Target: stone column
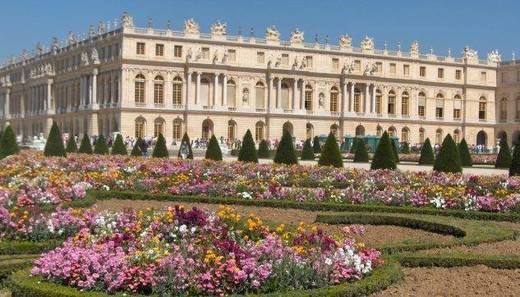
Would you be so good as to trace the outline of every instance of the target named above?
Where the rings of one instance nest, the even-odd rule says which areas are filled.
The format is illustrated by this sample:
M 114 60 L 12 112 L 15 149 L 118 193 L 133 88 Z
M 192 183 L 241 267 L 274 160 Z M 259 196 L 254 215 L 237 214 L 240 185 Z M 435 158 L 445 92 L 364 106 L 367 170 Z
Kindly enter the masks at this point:
M 300 91 L 300 110 L 305 110 L 305 82 L 306 81 L 302 80 Z
M 375 111 L 375 99 L 376 87 L 373 83 L 372 85 L 371 102 L 371 108 L 370 113 L 374 113 Z
M 208 104 L 211 106 L 213 106 L 217 105 L 218 106 L 222 104 L 219 104 L 218 91 L 218 82 L 219 74 L 215 73 L 214 75 L 214 79 L 213 100 L 212 104 Z
M 185 109 L 188 109 L 190 102 L 190 89 L 191 87 L 192 73 L 188 71 L 186 80 L 185 101 Z M 198 102 L 196 99 L 195 105 L 199 103 Z M 198 93 L 197 91 L 197 95 L 198 97 Z
M 47 107 L 47 112 L 48 114 L 50 110 L 51 112 L 53 108 L 52 103 L 52 82 L 48 80 L 47 85 L 46 103 Z
M 272 97 L 273 82 L 273 78 L 270 76 L 269 75 L 268 82 L 268 92 L 267 109 L 270 110 L 271 110 L 272 106 Z
M 277 83 L 276 100 L 276 109 L 280 109 L 281 107 L 281 77 L 277 78 Z
M 292 96 L 291 109 L 294 110 L 297 108 L 296 105 L 296 101 L 297 85 L 297 80 L 296 77 L 293 81 L 293 91 Z
M 371 110 L 371 99 L 370 95 L 369 90 L 370 85 L 367 83 L 365 87 L 365 94 L 364 98 L 365 103 L 364 110 L 365 113 L 369 113 Z
M 200 99 L 200 95 L 201 77 L 201 73 L 199 72 L 197 72 L 196 79 L 196 94 L 195 103 L 196 105 L 200 105 L 201 104 Z
M 10 88 L 6 88 L 4 107 L 4 116 L 7 117 L 10 115 L 10 92 L 11 92 Z
M 226 107 L 228 106 L 227 89 L 227 75 L 225 74 L 221 74 L 223 75 L 222 88 L 222 105 Z
M 96 104 L 98 103 L 97 98 L 97 78 L 98 70 L 96 69 L 94 69 L 92 75 L 92 83 L 91 81 L 92 89 L 92 104 Z
M 347 84 L 348 84 L 344 78 L 343 81 L 342 89 L 341 106 L 341 112 L 343 113 L 347 111 L 348 111 L 349 104 L 347 98 L 347 92 L 348 92 L 347 88 Z
M 350 94 L 350 98 L 349 102 L 350 106 L 349 111 L 351 112 L 355 112 L 354 109 L 354 94 L 355 82 L 353 82 L 351 83 Z

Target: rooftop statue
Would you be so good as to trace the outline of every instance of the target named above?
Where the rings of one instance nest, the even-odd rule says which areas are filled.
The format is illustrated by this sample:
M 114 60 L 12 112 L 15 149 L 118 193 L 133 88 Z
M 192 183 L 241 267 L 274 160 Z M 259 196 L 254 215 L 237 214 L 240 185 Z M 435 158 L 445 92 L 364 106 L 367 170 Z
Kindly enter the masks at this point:
M 185 27 L 184 32 L 187 34 L 199 34 L 199 24 L 196 22 L 195 22 L 193 18 L 192 18 L 185 20 Z
M 419 54 L 419 42 L 417 41 L 413 41 L 411 44 L 410 48 L 410 52 L 411 54 L 415 54 L 415 55 Z
M 135 26 L 134 25 L 133 17 L 132 17 L 125 11 L 122 16 L 121 19 L 121 26 L 125 28 L 131 27 Z
M 303 44 L 304 40 L 304 32 L 299 30 L 297 27 L 291 34 L 291 36 L 290 41 L 292 45 L 299 45 Z
M 98 24 L 98 28 L 97 30 L 98 34 L 103 34 L 107 32 L 106 24 L 102 21 L 101 20 Z
M 212 25 L 211 28 L 211 34 L 217 36 L 222 36 L 227 34 L 226 30 L 227 26 L 225 23 L 220 23 L 222 22 L 218 21 Z
M 501 61 L 501 56 L 498 51 L 499 50 L 494 50 L 489 53 L 488 54 L 488 61 L 494 63 L 500 63 Z
M 54 53 L 56 53 L 59 48 L 59 41 L 57 37 L 53 37 L 51 43 L 51 51 Z
M 67 38 L 68 44 L 69 45 L 75 45 L 73 44 L 77 43 L 77 38 L 75 34 L 71 31 L 70 31 L 68 35 L 68 40 Z
M 352 47 L 352 38 L 347 34 L 343 35 L 342 34 L 339 38 L 339 43 L 340 47 L 345 48 Z
M 366 36 L 365 37 L 361 42 L 361 49 L 364 50 L 373 50 L 374 48 L 374 43 L 373 38 Z
M 478 53 L 477 51 L 473 49 L 468 46 L 466 46 L 463 51 L 463 57 L 470 61 L 474 61 L 477 60 L 478 62 Z
M 272 26 L 267 28 L 266 31 L 266 40 L 273 41 L 279 41 L 280 39 L 280 34 L 276 27 L 274 25 Z
M 91 38 L 96 36 L 96 31 L 93 25 L 90 25 L 89 28 L 88 32 L 88 36 Z
M 43 55 L 44 51 L 44 48 L 42 43 L 40 42 L 38 42 L 36 46 L 36 54 L 39 56 Z

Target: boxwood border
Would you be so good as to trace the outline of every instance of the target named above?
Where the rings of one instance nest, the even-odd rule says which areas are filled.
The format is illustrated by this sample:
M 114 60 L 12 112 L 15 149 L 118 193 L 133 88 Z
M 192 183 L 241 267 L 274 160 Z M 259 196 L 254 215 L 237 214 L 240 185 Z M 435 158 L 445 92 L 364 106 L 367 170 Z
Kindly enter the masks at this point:
M 470 266 L 483 265 L 497 269 L 520 269 L 520 257 L 516 256 L 489 256 L 470 253 L 463 254 L 457 253 L 435 254 L 416 253 L 414 254 L 404 254 L 397 257 L 402 266 L 409 267 L 444 267 L 448 268 L 453 267 Z
M 0 242 L 0 255 L 8 255 L 31 254 L 38 254 L 55 248 L 59 246 L 64 241 L 57 239 L 53 239 L 51 240 L 41 241 L 37 242 L 31 241 L 22 241 L 8 240 Z

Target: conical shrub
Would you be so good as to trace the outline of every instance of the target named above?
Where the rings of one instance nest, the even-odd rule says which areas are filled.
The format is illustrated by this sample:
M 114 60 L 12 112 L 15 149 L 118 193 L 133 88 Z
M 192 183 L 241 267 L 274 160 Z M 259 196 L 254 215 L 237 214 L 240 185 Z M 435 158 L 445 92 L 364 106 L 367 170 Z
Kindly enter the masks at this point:
M 329 133 L 326 141 L 323 147 L 321 155 L 318 164 L 321 166 L 326 166 L 343 167 L 343 162 L 342 158 L 337 141 L 333 133 Z
M 357 142 L 357 146 L 353 162 L 358 163 L 365 163 L 369 161 L 369 157 L 365 142 L 364 141 L 362 138 L 358 138 L 360 139 Z
M 418 163 L 418 164 L 423 165 L 430 165 L 434 164 L 434 155 L 432 147 L 429 138 L 426 138 L 426 139 L 422 146 L 420 156 Z
M 458 150 L 460 162 L 461 166 L 466 167 L 471 167 L 473 162 L 470 154 L 466 140 L 463 138 L 459 144 L 458 146 Z
M 501 138 L 500 141 L 499 145 L 500 149 L 498 154 L 497 157 L 495 165 L 496 168 L 510 168 L 512 161 L 512 157 L 510 149 L 507 142 L 506 138 Z
M 75 139 L 75 137 L 74 135 L 70 135 L 68 140 L 67 142 L 66 149 L 66 153 L 76 153 L 78 149 Z
M 186 158 L 189 159 L 193 159 L 193 153 L 191 143 L 189 138 L 187 132 L 185 132 L 181 141 L 181 146 L 180 144 L 179 149 L 177 157 L 180 158 L 181 158 L 181 151 L 182 145 L 183 143 L 187 144 L 189 153 L 188 154 Z
M 92 145 L 90 141 L 90 137 L 86 134 L 85 133 L 80 144 L 80 147 L 78 151 L 79 153 L 88 154 L 93 154 L 93 152 Z
M 520 145 L 516 144 L 514 147 L 511 165 L 509 169 L 509 175 L 511 176 L 515 176 L 520 175 Z
M 16 137 L 12 128 L 9 124 L 5 129 L 0 138 L 0 159 L 2 159 L 8 156 L 18 153 L 20 149 L 16 141 Z
M 319 137 L 317 136 L 316 135 L 313 139 L 313 149 L 315 154 L 321 153 L 322 150 Z
M 393 146 L 387 132 L 385 131 L 382 136 L 376 149 L 376 151 L 373 157 L 371 165 L 371 169 L 396 169 L 396 165 L 395 158 L 392 146 Z
M 291 134 L 286 130 L 284 130 L 281 141 L 278 145 L 274 159 L 274 163 L 284 164 L 289 165 L 298 164 L 298 160 L 296 154 Z
M 57 122 L 53 122 L 44 150 L 44 155 L 47 156 L 66 156 L 66 153 L 62 138 L 61 133 L 56 123 Z
M 398 147 L 397 142 L 396 140 L 391 140 L 392 146 L 392 150 L 395 162 L 398 163 L 399 163 Z
M 358 137 L 354 137 L 352 140 L 352 145 L 351 145 L 349 153 L 354 154 L 355 154 L 357 148 L 358 142 L 359 137 L 358 139 Z
M 450 134 L 448 134 L 444 139 L 440 150 L 439 155 L 435 161 L 433 169 L 440 172 L 449 172 L 453 173 L 462 172 L 461 163 L 459 153 L 457 147 Z
M 165 139 L 161 132 L 160 132 L 155 145 L 155 146 L 152 153 L 152 157 L 157 158 L 168 158 L 169 156 L 169 154 L 167 148 Z
M 127 149 L 125 144 L 124 143 L 123 138 L 121 134 L 117 134 L 116 138 L 113 144 L 111 152 L 112 155 L 128 155 Z
M 410 150 L 409 143 L 407 142 L 403 142 L 401 146 L 400 151 L 403 154 L 410 154 Z
M 257 155 L 258 153 L 258 158 L 269 158 L 270 156 L 268 144 L 266 140 L 261 140 L 261 143 L 260 141 Z
M 311 144 L 311 140 L 309 137 L 304 143 L 303 150 L 302 148 L 301 160 L 313 160 L 315 159 L 314 150 Z
M 249 128 L 243 138 L 242 145 L 239 152 L 238 161 L 258 163 L 258 159 L 254 141 L 251 133 Z
M 109 153 L 109 149 L 104 136 L 103 135 L 99 135 L 96 140 L 93 153 L 95 154 L 104 155 L 108 155 Z
M 142 156 L 142 152 L 140 148 L 140 146 L 142 141 L 143 140 L 139 137 L 135 142 L 131 152 L 131 156 L 137 157 L 141 157 Z
M 217 138 L 213 134 L 209 141 L 207 149 L 205 155 L 205 159 L 213 160 L 218 161 L 222 161 L 222 154 Z

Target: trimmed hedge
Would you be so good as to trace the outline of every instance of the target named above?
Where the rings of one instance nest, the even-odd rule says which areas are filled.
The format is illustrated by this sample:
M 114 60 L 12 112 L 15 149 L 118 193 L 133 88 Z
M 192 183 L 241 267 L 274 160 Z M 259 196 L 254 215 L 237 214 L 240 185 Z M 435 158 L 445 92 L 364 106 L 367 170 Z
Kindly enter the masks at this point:
M 12 272 L 30 267 L 35 259 L 40 256 L 37 254 L 30 254 L 28 255 L 16 255 L 0 256 L 0 281 L 4 279 L 9 276 Z
M 250 130 L 248 129 L 245 134 L 243 138 L 242 145 L 240 149 L 238 157 L 238 161 L 258 163 L 258 159 L 255 144 Z
M 209 141 L 207 149 L 205 155 L 205 159 L 213 160 L 218 161 L 222 161 L 222 154 L 218 141 L 215 136 L 214 134 L 213 134 Z
M 313 139 L 313 149 L 315 154 L 321 153 L 321 147 L 320 140 L 318 136 L 315 136 Z
M 270 158 L 270 152 L 267 141 L 264 139 L 262 139 L 259 144 L 259 147 L 257 153 L 258 158 Z
M 109 153 L 109 149 L 105 138 L 101 133 L 96 139 L 93 152 L 95 154 L 104 155 L 108 155 Z
M 55 248 L 60 245 L 61 245 L 62 241 L 60 240 L 50 240 L 38 242 L 26 241 L 12 241 L 9 240 L 0 242 L 0 255 L 8 255 L 31 254 L 38 254 Z
M 301 160 L 314 160 L 315 158 L 314 151 L 312 147 L 311 140 L 309 137 L 305 142 L 301 153 Z
M 360 138 L 357 142 L 357 147 L 355 151 L 355 155 L 353 161 L 355 163 L 366 163 L 369 161 L 369 157 L 368 152 L 366 148 L 365 142 L 364 142 L 363 138 Z
M 463 138 L 457 147 L 461 166 L 466 167 L 470 167 L 474 164 L 473 163 L 469 150 L 466 140 Z
M 500 141 L 499 145 L 500 149 L 495 163 L 495 168 L 508 168 L 511 166 L 512 160 L 512 154 L 508 144 L 506 138 L 501 138 Z
M 510 168 L 509 169 L 509 175 L 511 176 L 515 176 L 520 175 L 520 145 L 517 145 L 514 147 L 513 154 Z
M 47 156 L 66 156 L 66 153 L 61 133 L 58 126 L 56 122 L 53 122 L 52 126 L 49 133 L 44 150 L 44 155 Z
M 75 137 L 74 135 L 70 135 L 68 140 L 67 142 L 66 149 L 66 153 L 76 153 L 78 150 L 77 143 L 76 145 Z
M 420 254 L 407 254 L 398 256 L 399 261 L 403 266 L 410 267 L 451 267 L 470 266 L 483 265 L 497 269 L 520 269 L 520 257 L 502 256 L 489 256 L 474 254 Z
M 323 147 L 321 155 L 318 162 L 318 165 L 323 166 L 331 166 L 340 168 L 343 167 L 343 162 L 341 153 L 338 146 L 336 138 L 332 132 L 329 134 Z
M 169 158 L 169 153 L 167 148 L 165 139 L 161 132 L 159 134 L 157 140 L 152 153 L 152 157 L 157 158 Z
M 126 146 L 124 143 L 123 138 L 121 134 L 117 134 L 116 138 L 112 147 L 111 154 L 114 155 L 122 155 L 127 156 L 128 154 L 126 147 Z
M 274 163 L 290 165 L 298 164 L 298 159 L 296 155 L 292 137 L 288 130 L 284 129 L 282 138 L 280 142 L 277 147 L 275 156 L 273 160 Z
M 330 287 L 305 290 L 299 290 L 274 292 L 269 294 L 249 294 L 246 296 L 281 296 L 285 297 L 306 296 L 334 296 L 355 297 L 366 296 L 385 289 L 395 283 L 403 279 L 404 274 L 399 263 L 392 259 L 385 259 L 385 264 L 375 269 L 368 275 L 360 280 Z M 123 293 L 110 294 L 101 292 L 89 291 L 81 291 L 78 289 L 49 282 L 40 277 L 32 277 L 28 270 L 19 270 L 10 276 L 9 281 L 14 296 L 21 297 L 104 297 L 115 296 L 113 297 L 132 296 L 144 296 L 142 295 Z
M 12 155 L 18 153 L 20 149 L 16 141 L 16 136 L 13 131 L 11 125 L 8 125 L 0 138 L 0 159 L 4 158 L 10 155 Z
M 135 142 L 130 154 L 132 156 L 137 157 L 141 157 L 143 153 L 142 152 L 140 148 L 140 144 L 143 140 L 139 137 Z
M 393 146 L 392 142 L 389 137 L 387 132 L 385 131 L 382 136 L 376 149 L 376 151 L 373 157 L 370 169 L 390 169 L 392 170 L 396 169 L 396 164 Z
M 79 153 L 89 154 L 93 154 L 93 152 L 92 145 L 90 141 L 90 137 L 85 133 L 80 144 Z
M 435 160 L 435 159 L 432 147 L 429 138 L 426 138 L 426 139 L 422 146 L 420 156 L 418 163 L 420 165 L 433 165 Z
M 441 172 L 445 172 L 452 173 L 462 172 L 461 162 L 458 149 L 450 134 L 447 134 L 443 141 L 439 154 L 436 159 L 434 163 L 433 170 Z

